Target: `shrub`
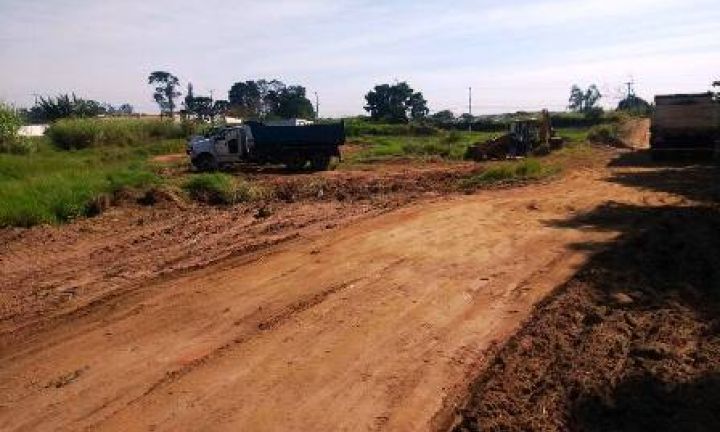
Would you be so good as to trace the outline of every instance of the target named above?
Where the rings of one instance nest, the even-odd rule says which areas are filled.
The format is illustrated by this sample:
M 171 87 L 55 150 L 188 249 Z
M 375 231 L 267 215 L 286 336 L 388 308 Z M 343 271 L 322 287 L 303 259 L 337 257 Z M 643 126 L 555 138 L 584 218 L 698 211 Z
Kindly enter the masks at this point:
M 14 108 L 5 104 L 0 101 L 0 152 L 5 153 L 12 153 L 21 154 L 28 153 L 32 150 L 31 143 L 18 135 L 19 130 L 22 125 L 22 119 Z
M 198 201 L 210 204 L 233 204 L 236 200 L 235 185 L 231 176 L 223 173 L 205 173 L 192 176 L 183 186 L 183 189 L 187 191 L 191 198 Z
M 51 125 L 47 131 L 47 135 L 56 146 L 65 150 L 74 150 L 92 147 L 111 146 L 120 146 L 139 145 L 151 140 L 158 140 L 164 138 L 181 138 L 185 136 L 182 125 L 176 124 L 171 121 L 166 121 L 146 119 L 100 119 L 76 118 L 74 119 L 61 119 Z
M 618 125 L 613 123 L 614 124 L 605 124 L 593 126 L 588 132 L 588 140 L 596 143 L 612 145 L 618 145 L 622 146 L 623 144 L 622 140 L 620 139 Z
M 496 183 L 510 181 L 540 179 L 559 172 L 559 167 L 545 165 L 536 159 L 529 158 L 519 161 L 501 163 L 491 167 L 476 175 L 460 180 L 460 187 L 463 189 L 473 189 L 486 184 Z

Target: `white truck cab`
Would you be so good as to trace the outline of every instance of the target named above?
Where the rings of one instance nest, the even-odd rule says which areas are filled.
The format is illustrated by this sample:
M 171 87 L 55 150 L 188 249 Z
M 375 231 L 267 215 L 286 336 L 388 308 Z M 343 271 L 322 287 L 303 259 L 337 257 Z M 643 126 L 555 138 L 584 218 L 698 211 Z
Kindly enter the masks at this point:
M 215 128 L 212 129 L 202 136 L 194 136 L 188 141 L 187 152 L 192 162 L 199 170 L 204 171 L 217 169 L 220 165 L 240 162 L 248 157 L 254 144 L 251 128 L 244 126 L 231 126 L 233 127 Z

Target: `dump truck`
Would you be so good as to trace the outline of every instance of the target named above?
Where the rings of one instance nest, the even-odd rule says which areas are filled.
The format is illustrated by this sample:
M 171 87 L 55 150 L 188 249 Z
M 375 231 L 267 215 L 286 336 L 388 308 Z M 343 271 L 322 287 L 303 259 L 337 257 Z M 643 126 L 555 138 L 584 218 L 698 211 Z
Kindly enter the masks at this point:
M 188 141 L 187 152 L 194 167 L 200 171 L 211 171 L 227 165 L 242 163 L 265 164 L 283 164 L 290 170 L 296 171 L 309 167 L 315 170 L 327 170 L 332 157 L 340 157 L 340 146 L 345 143 L 345 130 L 343 122 L 330 124 L 310 124 L 298 126 L 269 126 L 259 122 L 248 122 L 242 125 L 213 128 L 203 135 L 193 137 Z
M 561 147 L 563 143 L 562 138 L 556 135 L 551 123 L 549 114 L 547 110 L 543 110 L 539 119 L 535 118 L 511 121 L 509 132 L 499 137 L 494 138 L 487 141 L 469 146 L 464 158 L 477 161 L 491 159 L 505 159 L 509 157 L 525 156 L 532 153 L 547 152 Z
M 718 157 L 720 150 L 720 105 L 716 97 L 712 92 L 696 94 L 683 94 L 659 95 L 655 97 L 655 108 L 651 121 L 650 147 L 653 158 L 658 159 L 682 157 Z

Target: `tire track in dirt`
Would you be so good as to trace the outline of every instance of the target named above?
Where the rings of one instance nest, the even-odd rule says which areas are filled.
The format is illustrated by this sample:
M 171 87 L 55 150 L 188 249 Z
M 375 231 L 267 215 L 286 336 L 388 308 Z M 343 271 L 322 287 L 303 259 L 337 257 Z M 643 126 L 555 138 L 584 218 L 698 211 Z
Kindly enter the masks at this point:
M 556 182 L 413 205 L 305 240 L 287 243 L 251 262 L 231 260 L 144 287 L 145 297 L 125 297 L 114 309 L 105 304 L 88 315 L 64 322 L 32 339 L 17 341 L 17 356 L 0 358 L 0 381 L 4 383 L 0 412 L 0 429 L 200 430 L 286 430 L 290 424 L 296 430 L 430 430 L 447 424 L 449 413 L 463 396 L 462 391 L 485 360 L 484 354 L 515 331 L 538 302 L 569 278 L 592 252 L 572 245 L 605 241 L 617 235 L 616 231 L 562 226 L 552 222 L 595 208 L 609 199 L 640 204 L 648 195 L 668 200 L 665 195 L 606 182 L 607 171 L 600 169 L 571 174 Z M 45 384 L 78 370 L 84 371 L 60 389 L 45 388 Z

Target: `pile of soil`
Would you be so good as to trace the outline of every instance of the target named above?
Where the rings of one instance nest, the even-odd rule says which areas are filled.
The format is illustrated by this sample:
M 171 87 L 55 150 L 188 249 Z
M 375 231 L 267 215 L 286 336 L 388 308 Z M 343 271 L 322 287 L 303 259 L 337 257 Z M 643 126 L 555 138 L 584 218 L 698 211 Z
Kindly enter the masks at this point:
M 472 387 L 470 400 L 460 414 L 456 431 L 500 430 L 507 431 L 545 430 L 668 430 L 720 430 L 720 221 L 720 210 L 713 198 L 715 190 L 708 199 L 693 206 L 640 207 L 628 205 L 608 205 L 564 223 L 595 229 L 621 229 L 626 233 L 611 245 L 577 245 L 581 247 L 602 247 L 602 251 L 551 298 L 539 306 L 521 331 L 506 344 Z M 717 175 L 708 180 L 689 171 L 686 176 L 698 183 L 717 184 Z M 689 197 L 698 198 L 696 188 L 687 192 Z M 659 182 L 645 187 L 665 188 Z

